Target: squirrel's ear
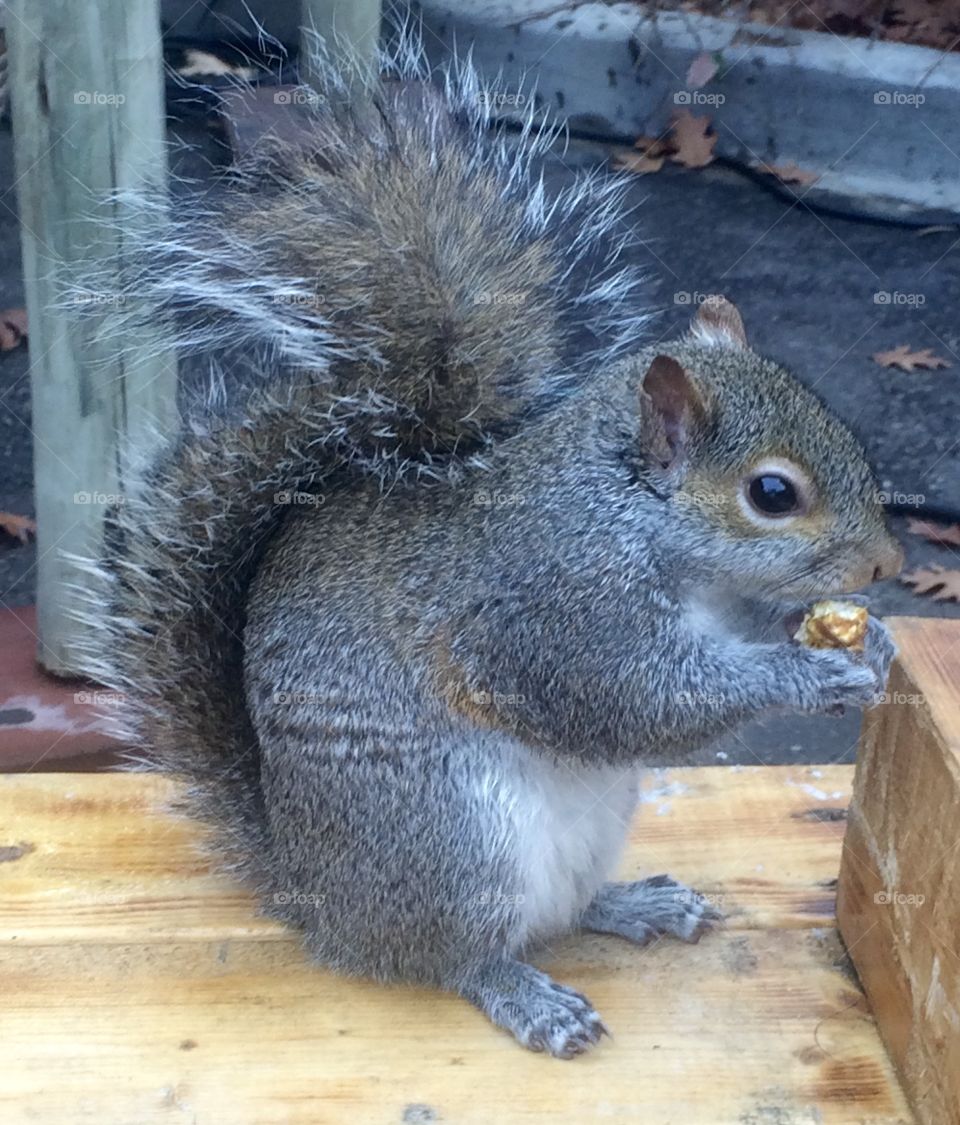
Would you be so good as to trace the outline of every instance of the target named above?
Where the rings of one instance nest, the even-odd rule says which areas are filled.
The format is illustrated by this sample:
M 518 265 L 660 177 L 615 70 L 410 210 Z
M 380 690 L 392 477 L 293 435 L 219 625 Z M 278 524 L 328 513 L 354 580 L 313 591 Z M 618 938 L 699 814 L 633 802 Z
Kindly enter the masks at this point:
M 673 479 L 683 467 L 693 431 L 703 419 L 705 412 L 703 399 L 684 367 L 673 357 L 658 354 L 652 361 L 644 377 L 641 392 L 641 441 L 646 460 L 655 475 L 665 473 Z
M 734 304 L 721 295 L 707 297 L 701 304 L 691 325 L 691 330 L 700 342 L 709 346 L 717 346 L 743 348 L 747 347 L 747 339 L 741 314 Z

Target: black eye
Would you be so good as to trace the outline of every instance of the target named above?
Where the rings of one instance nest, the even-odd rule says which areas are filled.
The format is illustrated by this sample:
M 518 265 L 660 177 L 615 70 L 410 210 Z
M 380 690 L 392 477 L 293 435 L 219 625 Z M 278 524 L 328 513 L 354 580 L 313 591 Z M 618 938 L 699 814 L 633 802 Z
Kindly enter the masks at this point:
M 792 482 L 782 475 L 767 473 L 756 477 L 750 482 L 748 490 L 749 499 L 758 512 L 771 516 L 781 516 L 794 513 L 801 507 L 797 491 Z

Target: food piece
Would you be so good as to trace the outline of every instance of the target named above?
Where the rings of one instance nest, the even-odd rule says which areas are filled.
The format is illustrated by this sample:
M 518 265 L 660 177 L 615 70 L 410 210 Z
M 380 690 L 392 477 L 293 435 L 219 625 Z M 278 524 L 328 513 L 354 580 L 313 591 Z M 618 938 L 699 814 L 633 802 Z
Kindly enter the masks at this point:
M 844 648 L 863 651 L 869 613 L 865 607 L 848 602 L 827 600 L 816 603 L 807 613 L 794 637 L 799 642 L 812 648 Z

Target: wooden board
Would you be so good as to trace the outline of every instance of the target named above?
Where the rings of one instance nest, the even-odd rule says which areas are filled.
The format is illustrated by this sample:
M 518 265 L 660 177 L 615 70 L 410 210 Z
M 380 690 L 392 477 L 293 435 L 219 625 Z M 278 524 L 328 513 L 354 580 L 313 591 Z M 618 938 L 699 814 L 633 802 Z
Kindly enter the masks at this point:
M 926 1125 L 960 1125 L 960 710 L 956 704 L 960 675 L 960 624 L 937 619 L 899 619 L 895 627 L 901 655 L 889 683 L 888 703 L 868 713 L 862 737 L 842 868 L 840 903 L 841 928 L 868 993 L 884 1037 L 918 1117 Z
M 151 210 L 130 200 L 147 192 L 153 200 L 164 197 L 166 180 L 164 81 L 159 0 L 42 0 L 9 0 L 6 32 L 9 40 L 10 92 L 24 284 L 29 325 L 34 491 L 38 527 L 36 555 L 38 662 L 50 672 L 71 677 L 84 667 L 91 629 L 77 616 L 77 608 L 90 608 L 77 594 L 82 590 L 95 606 L 105 596 L 99 583 L 72 558 L 104 558 L 104 521 L 108 507 L 123 501 L 133 466 L 157 448 L 158 436 L 177 431 L 177 358 L 160 318 L 150 327 L 144 308 L 134 316 L 130 292 L 124 292 L 122 263 L 135 234 L 155 219 Z M 136 293 L 138 307 L 148 298 L 145 292 Z
M 5 996 L 0 1007 L 0 1121 L 118 1125 L 188 1122 L 204 1125 L 451 1122 L 472 1125 L 609 1121 L 661 1125 L 903 1125 L 912 1121 L 832 922 L 833 896 L 851 777 L 850 767 L 728 768 L 653 771 L 648 777 L 623 869 L 625 877 L 666 870 L 717 898 L 730 917 L 727 927 L 693 947 L 667 939 L 645 950 L 607 936 L 565 938 L 539 960 L 559 978 L 587 992 L 615 1035 L 589 1056 L 568 1063 L 525 1052 L 462 1001 L 431 992 L 342 980 L 307 963 L 293 935 L 254 914 L 252 900 L 226 877 L 213 875 L 196 851 L 199 829 L 164 812 L 174 784 L 148 775 L 7 775 L 0 778 L 0 857 L 0 937 Z

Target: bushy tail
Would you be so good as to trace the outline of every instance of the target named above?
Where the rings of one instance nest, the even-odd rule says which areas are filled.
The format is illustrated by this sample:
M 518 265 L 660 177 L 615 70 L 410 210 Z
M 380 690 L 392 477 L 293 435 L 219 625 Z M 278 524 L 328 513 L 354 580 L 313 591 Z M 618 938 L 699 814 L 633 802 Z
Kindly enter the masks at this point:
M 595 364 L 633 344 L 642 320 L 631 306 L 637 278 L 617 260 L 630 235 L 620 216 L 621 184 L 589 174 L 550 199 L 533 167 L 550 136 L 529 116 L 519 139 L 488 135 L 490 99 L 467 64 L 451 67 L 442 90 L 426 84 L 420 55 L 406 46 L 392 61 L 392 74 L 360 109 L 330 108 L 329 89 L 293 102 L 288 109 L 302 116 L 297 142 L 269 142 L 213 196 L 178 204 L 172 220 L 158 203 L 153 236 L 139 248 L 127 273 L 125 311 L 141 300 L 166 325 L 184 360 L 201 367 L 208 403 L 126 492 L 126 501 L 116 512 L 105 576 L 109 610 L 87 670 L 123 696 L 121 727 L 146 762 L 189 775 L 205 813 L 248 837 L 258 830 L 258 752 L 243 696 L 242 643 L 246 589 L 291 493 L 316 491 L 331 472 L 372 474 L 387 482 L 409 472 L 442 476 L 555 400 Z M 571 356 L 575 334 L 596 341 L 590 355 Z

